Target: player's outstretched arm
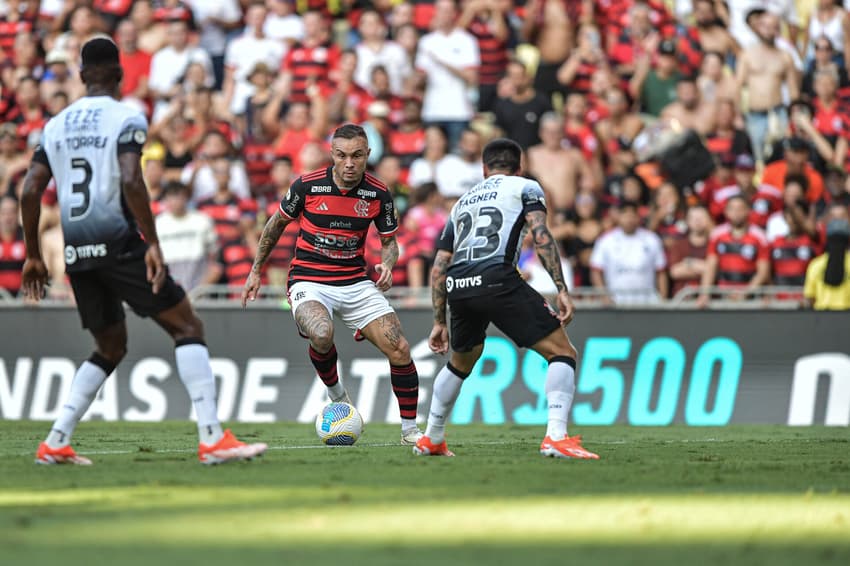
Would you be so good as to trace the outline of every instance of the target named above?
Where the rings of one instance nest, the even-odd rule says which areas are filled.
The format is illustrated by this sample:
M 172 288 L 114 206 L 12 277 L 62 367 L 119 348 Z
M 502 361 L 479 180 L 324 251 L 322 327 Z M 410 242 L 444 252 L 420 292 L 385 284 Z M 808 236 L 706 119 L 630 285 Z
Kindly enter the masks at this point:
M 448 268 L 451 263 L 452 253 L 446 250 L 438 250 L 432 268 L 430 281 L 432 292 L 432 304 L 434 315 L 434 325 L 429 340 L 429 347 L 433 352 L 443 354 L 448 352 L 447 309 L 447 300 L 446 277 Z
M 241 299 L 243 308 L 247 305 L 248 300 L 255 301 L 261 285 L 261 273 L 264 265 L 286 227 L 292 221 L 279 212 L 278 210 L 267 222 L 260 237 L 258 245 L 257 252 L 251 271 L 247 279 L 243 290 Z
M 557 244 L 546 226 L 546 212 L 542 210 L 532 210 L 527 213 L 525 218 L 530 228 L 533 238 L 535 250 L 543 266 L 552 279 L 558 291 L 557 303 L 559 311 L 558 318 L 564 324 L 569 324 L 574 314 L 574 307 L 568 292 L 561 265 Z
M 165 263 L 160 248 L 154 220 L 150 205 L 150 199 L 142 173 L 140 158 L 140 154 L 133 151 L 125 151 L 118 155 L 122 193 L 129 209 L 136 221 L 148 247 L 145 256 L 145 261 L 147 268 L 147 279 L 152 285 L 153 292 L 157 293 L 165 281 L 166 273 Z
M 376 285 L 382 292 L 388 290 L 392 285 L 392 271 L 398 261 L 399 255 L 399 248 L 395 234 L 388 237 L 381 237 L 382 250 L 381 251 L 381 263 L 375 266 L 380 278 L 376 281 Z
M 39 237 L 39 226 L 42 195 L 52 176 L 51 170 L 41 162 L 33 161 L 25 178 L 21 200 L 22 217 L 26 249 L 26 257 L 22 272 L 22 286 L 26 299 L 37 301 L 42 298 L 48 279 L 48 272 L 41 253 Z

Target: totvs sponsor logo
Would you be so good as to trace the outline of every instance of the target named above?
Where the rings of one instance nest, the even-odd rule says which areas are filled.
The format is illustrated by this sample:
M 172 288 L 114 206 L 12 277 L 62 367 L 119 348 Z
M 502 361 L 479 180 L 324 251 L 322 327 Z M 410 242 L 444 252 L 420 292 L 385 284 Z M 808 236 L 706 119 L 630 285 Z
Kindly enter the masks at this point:
M 66 246 L 64 253 L 66 264 L 70 265 L 81 259 L 87 259 L 107 256 L 107 245 L 103 243 L 99 244 L 90 244 L 76 247 L 71 245 Z

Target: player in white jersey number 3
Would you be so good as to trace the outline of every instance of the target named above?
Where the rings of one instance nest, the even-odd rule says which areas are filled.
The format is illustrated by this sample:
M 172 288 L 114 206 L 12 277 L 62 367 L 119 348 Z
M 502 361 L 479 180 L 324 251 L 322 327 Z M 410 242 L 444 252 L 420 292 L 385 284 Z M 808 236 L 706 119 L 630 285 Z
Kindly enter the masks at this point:
M 563 458 L 598 459 L 597 455 L 583 448 L 580 436 L 567 436 L 567 422 L 575 390 L 576 351 L 562 327 L 572 320 L 574 309 L 562 272 L 557 246 L 546 226 L 546 211 L 543 190 L 537 182 L 518 176 L 521 166 L 521 147 L 511 140 L 499 139 L 490 142 L 483 151 L 484 180 L 462 196 L 454 206 L 437 245 L 437 253 L 431 275 L 432 296 L 435 320 L 429 341 L 432 352 L 443 354 L 449 352 L 449 333 L 451 337 L 451 359 L 436 377 L 425 435 L 414 445 L 414 454 L 452 457 L 445 440 L 445 425 L 463 384 L 482 354 L 486 330 L 491 322 L 519 346 L 530 348 L 542 355 L 548 363 L 545 387 L 548 405 L 548 427 L 539 451 L 542 455 Z M 523 239 L 529 229 L 532 234 L 537 255 L 558 289 L 557 312 L 521 278 L 516 266 Z M 447 327 L 446 304 L 451 308 L 451 334 Z
M 174 339 L 177 370 L 195 408 L 200 439 L 198 453 L 200 463 L 211 464 L 254 458 L 266 450 L 265 443 L 249 444 L 238 441 L 229 430 L 223 430 L 217 416 L 215 384 L 203 335 L 203 327 L 181 287 L 168 275 L 161 253 L 139 159 L 147 137 L 147 123 L 143 115 L 118 101 L 123 74 L 116 45 L 108 39 L 99 38 L 88 41 L 82 48 L 81 77 L 88 93 L 50 120 L 45 128 L 41 144 L 36 150 L 24 184 L 22 209 L 27 255 L 23 270 L 23 288 L 27 298 L 36 301 L 42 298 L 48 275 L 39 247 L 38 232 L 41 196 L 52 176 L 56 182 L 65 246 L 65 262 L 83 327 L 90 331 L 96 342 L 95 352 L 80 366 L 72 382 L 71 390 L 46 440 L 37 449 L 36 464 L 91 464 L 91 460 L 77 454 L 70 445 L 72 433 L 104 382 L 125 355 L 128 346 L 123 301 L 142 317 L 151 317 Z

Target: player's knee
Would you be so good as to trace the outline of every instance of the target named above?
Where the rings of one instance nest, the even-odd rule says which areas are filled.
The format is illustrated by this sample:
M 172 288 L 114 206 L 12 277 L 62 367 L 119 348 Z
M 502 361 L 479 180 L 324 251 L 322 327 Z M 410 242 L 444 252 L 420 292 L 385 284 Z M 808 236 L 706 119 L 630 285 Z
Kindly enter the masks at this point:
M 334 341 L 333 325 L 330 323 L 322 323 L 316 325 L 309 337 L 310 341 L 316 351 L 327 352 L 332 348 Z
M 97 348 L 97 354 L 110 363 L 113 367 L 118 365 L 127 353 L 126 343 L 117 343 L 115 344 L 99 344 Z
M 171 337 L 176 341 L 192 338 L 203 340 L 204 338 L 204 329 L 202 321 L 194 314 L 192 316 L 188 317 L 176 327 Z

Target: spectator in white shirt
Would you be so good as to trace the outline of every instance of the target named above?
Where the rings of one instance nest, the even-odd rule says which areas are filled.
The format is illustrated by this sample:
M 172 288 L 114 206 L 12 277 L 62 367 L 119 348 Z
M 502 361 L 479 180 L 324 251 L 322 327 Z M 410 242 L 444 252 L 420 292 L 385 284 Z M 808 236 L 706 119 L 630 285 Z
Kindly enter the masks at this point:
M 474 114 L 477 101 L 477 78 L 480 61 L 480 54 L 476 38 L 456 24 L 458 13 L 454 0 L 437 0 L 431 25 L 434 31 L 422 37 L 419 41 L 415 65 L 426 81 L 422 115 L 424 122 L 438 124 L 445 128 L 449 139 L 449 147 L 454 148 L 462 132 Z
M 359 20 L 358 29 L 361 39 L 355 48 L 357 55 L 357 66 L 354 77 L 356 82 L 364 89 L 369 89 L 372 69 L 377 65 L 381 65 L 386 69 L 390 82 L 390 89 L 393 94 L 400 95 L 405 81 L 412 73 L 410 62 L 404 49 L 393 41 L 387 40 L 387 28 L 381 15 L 376 10 L 368 9 L 362 13 Z
M 594 287 L 607 293 L 604 301 L 608 304 L 641 304 L 658 302 L 659 297 L 667 297 L 668 283 L 666 272 L 666 259 L 661 240 L 657 234 L 639 227 L 640 221 L 637 204 L 630 201 L 623 201 L 618 208 L 617 222 L 618 226 L 603 235 L 596 241 L 590 258 L 591 278 Z
M 168 45 L 155 53 L 152 58 L 149 79 L 149 87 L 157 105 L 154 112 L 154 119 L 163 112 L 171 98 L 179 92 L 181 87 L 181 81 L 191 63 L 199 63 L 204 67 L 207 76 L 212 79 L 214 75 L 210 58 L 206 51 L 198 47 L 188 45 L 188 31 L 186 21 L 172 21 L 168 26 Z
M 211 165 L 214 160 L 222 158 L 228 158 L 232 156 L 232 148 L 224 135 L 220 131 L 213 129 L 206 134 L 198 152 L 198 158 L 186 165 L 181 174 L 181 182 L 190 187 L 193 201 L 197 202 L 212 196 L 217 190 L 218 186 Z M 238 160 L 231 160 L 230 165 L 230 171 L 228 187 L 231 193 L 240 198 L 247 198 L 251 196 L 250 186 L 244 164 Z
M 219 89 L 223 83 L 224 73 L 224 58 L 228 33 L 239 28 L 241 24 L 242 12 L 238 0 L 185 0 L 191 9 L 195 20 L 200 29 L 200 33 L 198 45 L 210 55 L 215 78 L 215 88 Z
M 412 162 L 409 173 L 408 182 L 411 187 L 416 188 L 427 182 L 433 182 L 437 185 L 439 193 L 447 199 L 456 199 L 483 179 L 483 171 L 480 159 L 481 145 L 480 136 L 472 130 L 463 130 L 459 151 L 464 152 L 465 158 L 447 152 L 447 139 L 445 131 L 438 126 L 430 126 L 425 129 L 425 147 L 423 155 Z
M 217 237 L 212 219 L 203 213 L 188 209 L 189 189 L 183 183 L 171 182 L 164 189 L 164 210 L 156 218 L 156 227 L 164 259 L 168 265 L 170 275 L 188 291 L 200 285 L 216 283 L 220 276 L 220 268 L 215 260 Z
M 287 45 L 291 45 L 298 41 L 302 40 L 304 36 L 304 25 L 301 16 L 295 12 L 295 6 L 296 2 L 293 0 L 266 0 L 266 5 L 269 11 L 264 26 L 264 32 L 267 37 L 285 42 Z
M 246 100 L 254 94 L 254 88 L 248 80 L 248 76 L 258 63 L 264 63 L 271 69 L 279 69 L 285 52 L 285 46 L 283 42 L 266 37 L 263 30 L 267 14 L 267 8 L 259 2 L 248 6 L 245 18 L 246 25 L 243 34 L 228 45 L 225 61 L 224 97 L 232 114 L 237 115 L 244 113 Z

